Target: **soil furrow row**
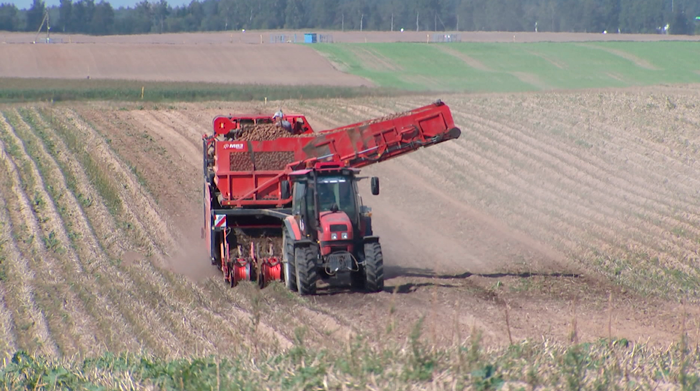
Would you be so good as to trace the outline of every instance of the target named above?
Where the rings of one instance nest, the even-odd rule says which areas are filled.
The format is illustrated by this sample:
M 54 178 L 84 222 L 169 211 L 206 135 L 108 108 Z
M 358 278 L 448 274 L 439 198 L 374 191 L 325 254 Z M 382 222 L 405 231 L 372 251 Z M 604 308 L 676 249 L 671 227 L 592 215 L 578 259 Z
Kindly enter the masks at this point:
M 190 316 L 194 316 L 192 311 L 188 311 L 186 306 L 181 301 L 191 296 L 193 286 L 181 278 L 174 279 L 167 277 L 167 273 L 155 267 L 149 262 L 144 262 L 138 266 L 145 268 L 141 274 L 149 274 L 149 282 L 158 286 L 151 292 L 149 288 L 148 298 L 154 306 L 161 302 L 172 311 L 167 312 L 171 323 L 174 328 L 185 334 L 179 341 L 184 344 L 203 346 L 208 346 L 207 336 L 215 332 L 215 327 L 205 322 L 180 322 L 176 319 L 187 319 L 179 315 L 177 309 L 182 313 L 186 313 Z M 146 237 L 147 228 L 137 218 L 132 228 Z M 159 254 L 152 254 L 162 265 L 168 262 Z M 140 279 L 139 274 L 133 274 L 134 281 Z M 172 255 L 177 255 L 178 250 L 173 248 Z M 150 232 L 158 228 L 150 226 Z M 124 201 L 128 204 L 130 200 L 124 197 Z M 95 129 L 90 128 L 89 132 L 96 132 Z M 167 292 L 176 293 L 175 297 Z M 203 267 L 209 266 L 203 263 Z M 199 308 L 197 310 L 207 311 Z M 235 320 L 231 319 L 229 323 Z
M 181 313 L 186 312 L 186 307 L 177 297 L 184 299 L 190 296 L 191 292 L 187 287 L 183 287 L 185 280 L 167 282 L 163 276 L 164 272 L 148 261 L 143 261 L 125 270 L 135 284 L 137 288 L 129 290 L 130 294 L 139 296 L 139 300 L 147 300 L 149 308 L 161 308 L 160 315 L 166 317 L 167 321 L 180 336 L 172 339 L 171 343 L 178 343 L 169 349 L 171 352 L 188 350 L 190 348 L 194 349 L 196 344 L 208 346 L 208 342 L 204 338 L 207 332 L 190 329 L 194 323 L 182 322 L 183 317 Z M 130 230 L 135 230 L 138 237 L 146 238 L 151 249 L 157 245 L 148 238 L 147 230 L 137 218 L 133 218 Z M 151 255 L 160 263 L 164 265 L 165 261 L 161 255 L 156 253 Z M 200 328 L 209 325 L 205 322 L 200 322 L 193 325 Z M 122 198 L 127 206 L 130 201 L 126 195 Z M 130 207 L 124 213 L 130 215 Z M 176 298 L 171 294 L 177 292 Z M 174 248 L 172 253 L 177 253 Z
M 659 143 L 652 143 L 627 130 L 611 126 L 609 121 L 603 120 L 586 123 L 588 131 L 584 138 L 593 138 L 605 140 L 603 146 L 599 147 L 602 151 L 595 154 L 597 161 L 606 161 L 606 166 L 611 167 L 625 166 L 625 173 L 633 180 L 639 184 L 648 186 L 651 180 L 659 184 L 656 188 L 660 200 L 675 199 L 694 189 L 700 182 L 697 178 L 697 174 L 686 162 L 675 159 L 668 153 L 674 151 L 658 151 L 654 154 L 651 153 Z M 559 126 L 567 127 L 568 131 L 575 131 L 577 125 L 569 125 L 565 123 L 564 118 L 572 122 L 570 113 L 565 113 L 553 107 L 546 112 L 548 127 L 552 123 Z M 583 158 L 591 156 L 590 151 L 579 148 L 567 148 L 567 152 L 579 155 Z M 540 119 L 543 114 L 537 111 L 537 106 L 532 106 L 526 112 L 526 116 Z M 554 139 L 552 132 L 543 132 L 544 138 L 549 138 L 561 144 L 561 140 Z M 649 169 L 650 165 L 663 168 L 666 174 Z M 675 189 L 667 188 L 668 184 L 686 190 L 680 193 Z M 691 208 L 695 204 L 684 198 L 680 198 Z M 676 176 L 673 181 L 668 181 L 667 173 Z M 654 159 L 653 155 L 659 156 L 661 160 Z M 595 137 L 597 133 L 602 133 L 602 137 Z M 623 160 L 618 156 L 625 156 Z M 637 175 L 628 175 L 633 172 Z M 594 117 L 592 112 L 590 118 Z
M 115 296 L 115 300 L 119 305 L 119 311 L 124 316 L 134 329 L 133 333 L 136 338 L 155 352 L 166 355 L 182 350 L 180 346 L 181 339 L 177 335 L 173 335 L 162 319 L 163 314 L 154 310 L 163 307 L 161 302 L 157 301 L 146 302 L 143 295 L 150 294 L 161 295 L 160 288 L 152 281 L 147 281 L 142 278 L 143 273 L 128 267 L 120 269 L 113 266 L 108 262 L 102 262 L 97 265 L 101 271 L 100 276 L 103 276 L 112 283 L 108 284 L 109 294 Z M 120 237 L 123 230 L 116 227 L 117 221 L 110 221 L 112 217 L 109 211 L 103 210 L 102 212 L 94 213 L 89 218 L 94 219 L 93 223 L 106 229 L 114 235 Z M 83 181 L 82 186 L 86 194 L 95 194 L 95 190 L 90 190 L 87 183 Z M 115 254 L 115 259 L 121 256 L 126 258 L 130 254 L 123 251 L 119 254 Z M 67 137 L 63 133 L 68 130 L 64 129 L 58 132 L 62 137 Z M 118 241 L 120 242 L 129 241 L 125 238 Z M 146 262 L 149 266 L 151 262 Z
M 18 262 L 19 254 L 14 241 L 6 212 L 7 207 L 0 191 L 0 356 L 14 353 L 17 349 L 17 339 L 16 326 L 20 321 L 17 317 L 22 306 L 22 298 L 19 296 L 22 282 L 22 279 L 14 280 L 10 264 Z M 0 149 L 0 154 L 4 154 L 4 149 Z M 4 179 L 1 174 L 0 179 Z M 3 187 L 5 183 L 0 183 Z M 8 293 L 12 291 L 12 296 Z
M 4 137 L 8 146 L 16 146 L 21 159 L 16 159 L 21 168 L 19 171 L 20 183 L 33 183 L 24 191 L 33 195 L 34 215 L 24 214 L 23 219 L 25 223 L 34 220 L 31 225 L 37 227 L 41 240 L 34 240 L 28 248 L 35 261 L 42 260 L 34 265 L 35 271 L 39 277 L 49 277 L 44 282 L 48 299 L 60 308 L 61 319 L 54 317 L 48 318 L 51 331 L 56 333 L 56 340 L 63 355 L 84 354 L 95 345 L 95 329 L 93 320 L 87 313 L 77 291 L 87 277 L 80 267 L 69 237 L 78 234 L 74 232 L 67 232 L 65 224 L 58 210 L 57 199 L 64 196 L 58 190 L 58 185 L 53 182 L 54 175 L 61 175 L 50 171 L 39 157 L 35 140 L 31 140 L 29 127 L 16 111 L 5 116 L 11 123 L 9 128 L 5 129 Z M 50 185 L 45 184 L 44 177 L 52 179 Z M 63 209 L 66 215 L 70 211 Z
M 7 293 L 4 282 L 0 281 L 0 356 L 4 357 L 15 352 L 17 349 L 15 332 L 13 326 L 14 322 L 14 318 L 11 311 L 8 308 L 8 301 Z M 3 254 L 3 259 L 7 259 L 7 256 Z
M 567 193 L 560 194 L 554 189 L 548 189 L 545 183 L 542 187 L 530 186 L 529 182 L 516 176 L 501 177 L 490 174 L 494 171 L 493 162 L 455 158 L 462 161 L 463 170 L 454 170 L 444 172 L 458 172 L 460 182 L 467 181 L 473 183 L 486 182 L 491 189 L 488 198 L 493 199 L 495 194 L 514 195 L 517 188 L 521 194 L 516 200 L 508 200 L 496 207 L 490 206 L 492 210 L 512 221 L 514 213 L 527 217 L 523 220 L 531 226 L 535 220 L 540 228 L 549 231 L 552 239 L 565 235 L 579 238 L 578 244 L 593 245 L 598 242 L 605 246 L 610 245 L 629 251 L 647 252 L 650 257 L 656 256 L 666 264 L 674 264 L 676 268 L 683 269 L 688 273 L 695 274 L 694 270 L 676 262 L 678 254 L 692 254 L 691 250 L 676 244 L 657 245 L 655 239 L 658 232 L 649 232 L 630 225 L 626 226 L 617 224 L 625 216 L 619 216 L 603 203 L 592 209 L 580 208 L 581 204 L 567 197 Z M 626 236 L 621 243 L 617 233 L 626 229 Z
M 685 247 L 694 247 L 692 236 L 700 237 L 700 231 L 697 227 L 697 222 L 687 210 L 683 208 L 684 214 L 676 217 L 674 222 L 665 222 L 669 219 L 668 214 L 665 207 L 663 213 L 659 208 L 654 206 L 660 204 L 657 202 L 643 204 L 650 206 L 641 210 L 638 205 L 630 205 L 634 209 L 637 216 L 645 216 L 646 223 L 651 223 L 657 226 L 662 231 L 659 233 L 667 239 L 664 240 L 681 241 L 687 242 Z M 671 231 L 683 230 L 688 237 L 680 237 Z M 632 198 L 629 193 L 623 192 L 622 196 L 626 202 Z M 569 188 L 580 190 L 581 185 L 585 182 L 579 182 L 578 184 Z M 600 188 L 599 193 L 606 194 L 611 192 Z M 628 212 L 631 208 L 624 208 L 622 212 Z M 668 203 L 670 206 L 675 204 Z
M 8 229 L 13 238 L 19 238 L 22 243 L 11 241 L 9 248 L 18 246 L 12 258 L 8 260 L 8 276 L 18 283 L 15 294 L 18 300 L 15 316 L 15 325 L 18 332 L 18 347 L 30 351 L 39 351 L 43 354 L 53 358 L 59 356 L 59 347 L 49 331 L 49 318 L 57 310 L 50 305 L 45 305 L 40 301 L 47 296 L 37 297 L 37 289 L 46 289 L 45 280 L 38 278 L 30 265 L 34 264 L 33 255 L 25 256 L 23 248 L 19 248 L 20 244 L 25 248 L 34 242 L 39 240 L 40 230 L 32 216 L 31 204 L 23 191 L 16 165 L 7 152 L 7 145 L 0 139 L 1 160 L 3 164 L 1 193 L 7 207 L 1 210 L 8 211 L 10 216 L 4 213 L 3 219 L 8 225 Z M 9 126 L 4 117 L 0 115 L 0 126 L 4 132 Z M 42 278 L 50 277 L 48 273 L 43 273 Z
M 42 159 L 50 168 L 49 176 L 53 179 L 53 186 L 62 197 L 54 197 L 60 210 L 72 212 L 61 214 L 66 226 L 76 233 L 69 238 L 78 256 L 79 263 L 78 267 L 89 276 L 80 283 L 80 292 L 81 298 L 97 324 L 100 331 L 96 336 L 100 344 L 112 350 L 120 351 L 138 346 L 126 319 L 117 311 L 123 298 L 123 294 L 117 294 L 122 289 L 115 289 L 114 282 L 119 280 L 116 270 L 110 267 L 109 257 L 104 253 L 104 249 L 109 243 L 103 245 L 98 238 L 85 210 L 104 205 L 95 191 L 89 187 L 80 166 L 76 165 L 76 159 L 72 158 L 61 138 L 56 136 L 56 129 L 51 129 L 37 109 L 24 113 L 26 120 L 31 121 L 34 135 L 24 133 L 23 138 L 42 145 Z M 105 231 L 110 233 L 109 237 L 117 237 L 115 227 L 108 227 Z
M 503 130 L 504 133 L 496 132 L 489 132 L 488 135 L 498 140 L 500 148 L 508 147 L 517 152 L 530 155 L 534 160 L 538 159 L 562 170 L 567 170 L 571 175 L 580 174 L 577 179 L 582 183 L 590 184 L 591 188 L 608 189 L 609 194 L 614 195 L 625 203 L 633 203 L 647 212 L 662 213 L 656 210 L 656 205 L 671 206 L 667 203 L 658 201 L 651 193 L 653 193 L 650 189 L 639 186 L 629 185 L 619 186 L 619 180 L 625 182 L 622 175 L 602 178 L 596 174 L 597 169 L 586 164 L 578 164 L 564 160 L 568 156 L 551 149 L 549 150 L 543 147 L 531 146 L 526 142 L 523 147 L 516 137 L 507 136 L 508 130 Z M 500 128 L 505 127 L 492 121 L 480 122 L 479 117 L 472 117 L 472 122 L 488 129 L 493 127 Z
M 123 211 L 129 214 L 133 213 L 134 222 L 143 226 L 147 220 L 148 226 L 153 228 L 148 234 L 139 238 L 147 242 L 147 248 L 152 251 L 156 251 L 168 257 L 170 251 L 178 248 L 176 234 L 170 230 L 168 222 L 158 213 L 155 201 L 149 196 L 143 192 L 137 180 L 108 146 L 103 137 L 82 119 L 80 115 L 73 110 L 62 110 L 61 114 L 80 132 L 85 139 L 85 143 L 98 160 L 104 163 L 109 169 L 115 181 L 121 184 L 119 188 L 121 199 L 130 205 Z M 157 247 L 152 248 L 150 242 Z M 151 242 L 151 237 L 157 238 Z
M 505 177 L 503 185 L 510 185 L 514 188 L 503 191 L 507 194 L 517 194 L 516 190 L 530 189 L 524 194 L 538 194 L 536 201 L 540 202 L 547 200 L 549 207 L 561 206 L 557 207 L 563 215 L 571 208 L 582 209 L 578 215 L 586 220 L 590 216 L 598 216 L 596 224 L 600 227 L 612 227 L 612 224 L 622 224 L 615 229 L 626 229 L 631 237 L 639 237 L 639 233 L 649 237 L 661 237 L 686 251 L 694 245 L 692 240 L 674 235 L 669 227 L 661 224 L 645 224 L 640 220 L 638 224 L 623 224 L 623 221 L 630 223 L 646 211 L 619 205 L 619 199 L 608 199 L 606 192 L 591 188 L 587 188 L 581 183 L 550 166 L 540 165 L 528 172 L 524 168 L 524 164 L 510 160 L 518 158 L 517 151 L 495 151 L 487 147 L 481 148 L 477 145 L 470 145 L 471 139 L 461 140 L 457 143 L 446 144 L 443 149 L 455 152 L 450 160 L 458 161 L 485 156 L 485 160 L 469 162 L 465 165 L 463 172 L 495 164 L 498 166 L 488 171 L 498 173 L 491 179 L 498 180 Z M 491 174 L 483 173 L 475 176 L 474 180 L 484 180 L 484 174 L 488 178 Z M 429 155 L 438 150 L 430 150 Z M 527 162 L 528 168 L 532 162 Z
M 152 115 L 162 123 L 166 124 L 176 131 L 191 144 L 192 144 L 199 155 L 201 155 L 202 143 L 202 135 L 205 133 L 209 134 L 213 131 L 211 125 L 205 128 L 194 122 L 189 118 L 185 116 L 182 112 L 176 111 L 166 111 L 162 112 L 158 112 L 153 112 Z
M 136 124 L 147 132 L 159 138 L 159 142 L 164 142 L 173 146 L 172 151 L 176 152 L 171 156 L 180 163 L 184 162 L 195 168 L 201 168 L 202 164 L 201 146 L 195 146 L 189 139 L 182 135 L 170 125 L 168 120 L 163 120 L 156 112 L 148 111 L 134 111 L 122 113 L 120 116 L 124 121 Z
M 587 145 L 586 139 L 603 140 L 594 146 L 595 159 L 591 158 L 592 154 L 590 148 L 574 147 L 562 144 L 562 139 L 554 137 L 562 130 L 546 132 L 538 132 L 539 136 L 553 141 L 568 152 L 582 159 L 594 162 L 611 169 L 618 167 L 624 167 L 624 172 L 618 174 L 641 186 L 649 186 L 650 178 L 659 184 L 656 188 L 657 199 L 663 201 L 677 196 L 676 191 L 666 188 L 665 184 L 675 184 L 687 189 L 694 189 L 689 184 L 698 182 L 694 171 L 686 175 L 688 181 L 679 179 L 668 183 L 666 176 L 648 167 L 653 166 L 667 170 L 673 166 L 672 172 L 677 175 L 689 168 L 687 164 L 676 159 L 669 155 L 670 150 L 662 151 L 656 150 L 659 142 L 650 142 L 639 136 L 639 132 L 629 131 L 626 126 L 622 129 L 617 126 L 613 126 L 615 119 L 605 117 L 598 119 L 598 113 L 591 111 L 585 116 L 573 116 L 570 111 L 563 111 L 555 105 L 547 105 L 546 111 L 539 105 L 531 103 L 525 103 L 523 112 L 521 107 L 511 108 L 510 113 L 522 122 L 521 118 L 532 118 L 533 122 L 546 116 L 547 122 L 539 126 L 550 127 L 553 122 L 559 129 L 564 128 L 567 135 L 580 137 L 575 141 L 583 146 Z M 483 105 L 482 109 L 491 115 L 495 115 L 493 107 Z M 610 153 L 595 153 L 598 147 L 605 151 L 610 150 Z M 586 127 L 586 132 L 582 134 L 575 129 Z M 653 155 L 659 156 L 661 161 L 654 159 Z M 676 164 L 669 165 L 669 158 Z M 691 202 L 687 207 L 693 207 L 695 203 Z M 575 112 L 580 111 L 581 107 L 577 107 Z M 578 117 L 585 118 L 586 123 L 581 124 L 584 120 Z M 524 131 L 530 128 L 523 125 Z M 634 169 L 635 175 L 629 175 Z M 595 137 L 598 133 L 603 137 Z

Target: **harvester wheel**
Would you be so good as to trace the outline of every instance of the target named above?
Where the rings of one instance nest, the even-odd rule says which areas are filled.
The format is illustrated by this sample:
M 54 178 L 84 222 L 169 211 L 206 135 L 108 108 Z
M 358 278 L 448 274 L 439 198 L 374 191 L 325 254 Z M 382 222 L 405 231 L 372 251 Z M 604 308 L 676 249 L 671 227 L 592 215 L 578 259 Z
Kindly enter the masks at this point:
M 365 258 L 364 262 L 365 286 L 368 291 L 373 292 L 378 292 L 384 289 L 384 284 L 383 256 L 380 243 L 376 242 L 365 243 L 364 248 L 364 252 Z
M 316 255 L 311 247 L 297 247 L 294 251 L 295 265 L 297 280 L 297 285 L 299 293 L 303 295 L 312 295 L 316 293 L 316 282 L 318 277 L 316 267 Z
M 285 286 L 290 290 L 295 292 L 298 291 L 297 284 L 297 279 L 295 263 L 295 254 L 293 242 L 289 240 L 286 229 L 283 234 L 283 262 L 284 274 Z

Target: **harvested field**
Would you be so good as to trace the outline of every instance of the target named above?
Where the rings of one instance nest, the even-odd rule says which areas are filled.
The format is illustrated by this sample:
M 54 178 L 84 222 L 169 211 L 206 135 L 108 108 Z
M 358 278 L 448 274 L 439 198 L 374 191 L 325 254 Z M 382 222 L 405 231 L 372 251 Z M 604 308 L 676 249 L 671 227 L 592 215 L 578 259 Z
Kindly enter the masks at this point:
M 245 32 L 206 32 L 192 33 L 98 36 L 52 33 L 52 37 L 55 41 L 64 43 L 103 44 L 159 44 L 164 45 L 211 44 L 260 44 L 262 35 L 263 46 L 269 44 L 271 36 L 283 35 L 292 41 L 297 34 L 297 41 L 303 41 L 303 34 L 307 31 L 283 31 L 249 30 Z M 462 42 L 522 42 L 579 42 L 602 41 L 695 41 L 700 40 L 699 36 L 647 34 L 624 34 L 521 32 L 463 32 L 457 32 Z M 455 34 L 455 32 L 408 31 L 400 32 L 362 31 L 315 31 L 320 34 L 331 34 L 335 43 L 378 43 L 401 42 L 426 42 L 427 35 L 440 34 Z M 0 44 L 32 43 L 36 37 L 36 33 L 12 33 L 2 31 L 0 35 Z
M 319 54 L 311 48 L 300 45 L 257 46 L 244 44 L 216 45 L 153 45 L 143 44 L 126 45 L 98 44 L 35 45 L 0 45 L 0 77 L 79 79 L 108 79 L 158 81 L 192 81 L 218 83 L 289 85 L 370 86 L 373 84 L 362 78 L 337 71 Z
M 320 287 L 319 296 L 299 298 L 275 284 L 261 291 L 249 283 L 230 289 L 207 259 L 201 235 L 201 133 L 210 131 L 212 117 L 220 114 L 285 110 L 304 113 L 316 130 L 392 115 L 432 102 L 439 97 L 274 102 L 271 106 L 253 103 L 177 103 L 166 109 L 151 105 L 96 103 L 0 106 L 0 244 L 0 348 L 4 353 L 20 349 L 56 358 L 142 351 L 166 358 L 215 354 L 241 358 L 284 351 L 297 358 L 300 337 L 309 349 L 345 346 L 353 357 L 353 338 L 365 336 L 367 361 L 377 346 L 402 347 L 420 325 L 429 352 L 474 341 L 477 330 L 488 350 L 514 345 L 526 350 L 532 340 L 563 344 L 607 338 L 632 342 L 623 357 L 641 355 L 637 342 L 667 348 L 683 333 L 689 345 L 700 342 L 697 324 L 700 293 L 696 247 L 700 239 L 700 211 L 697 206 L 700 123 L 697 89 L 691 86 L 560 93 L 497 94 L 440 96 L 450 106 L 463 137 L 362 170 L 382 179 L 382 195 L 373 198 L 363 184 L 364 203 L 373 206 L 374 230 L 381 237 L 386 265 L 386 289 L 378 294 L 351 293 L 343 283 Z M 457 356 L 438 360 L 459 372 Z M 639 369 L 650 384 L 664 383 Z M 564 353 L 547 345 L 543 350 Z

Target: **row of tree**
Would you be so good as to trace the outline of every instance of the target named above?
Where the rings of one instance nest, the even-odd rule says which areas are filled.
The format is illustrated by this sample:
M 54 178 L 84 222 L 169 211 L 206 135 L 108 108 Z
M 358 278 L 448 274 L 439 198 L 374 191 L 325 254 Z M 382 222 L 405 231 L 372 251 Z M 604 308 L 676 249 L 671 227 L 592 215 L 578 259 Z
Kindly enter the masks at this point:
M 143 0 L 135 6 L 115 9 L 105 0 L 61 0 L 60 5 L 47 8 L 42 0 L 36 0 L 28 10 L 20 10 L 13 4 L 0 4 L 0 30 L 17 31 L 36 31 L 48 11 L 53 32 L 82 33 L 99 35 L 210 31 L 250 29 L 304 29 L 373 30 L 468 31 L 524 31 L 653 33 L 664 32 L 667 25 L 670 34 L 692 34 L 700 29 L 696 25 L 696 16 L 700 16 L 700 1 L 696 0 L 200 0 L 194 0 L 188 5 L 173 7 L 164 0 L 153 2 Z

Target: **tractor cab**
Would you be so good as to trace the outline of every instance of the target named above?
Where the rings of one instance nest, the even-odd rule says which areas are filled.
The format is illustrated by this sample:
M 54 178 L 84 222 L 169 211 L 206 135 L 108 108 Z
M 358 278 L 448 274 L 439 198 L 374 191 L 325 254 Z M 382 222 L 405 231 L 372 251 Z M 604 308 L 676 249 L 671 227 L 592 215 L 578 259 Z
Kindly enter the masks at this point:
M 357 183 L 362 178 L 358 177 L 359 170 L 345 167 L 335 162 L 324 163 L 318 162 L 313 168 L 291 172 L 290 177 L 293 183 L 292 192 L 293 203 L 292 208 L 293 215 L 299 220 L 302 236 L 313 240 L 326 241 L 351 241 L 356 237 L 363 237 L 367 232 L 362 217 L 368 214 L 368 208 L 363 206 L 358 190 Z M 378 194 L 378 185 L 377 178 L 372 178 L 373 188 L 373 193 Z
M 362 178 L 358 176 L 360 170 L 346 167 L 337 162 L 317 162 L 312 168 L 292 172 L 289 176 L 292 182 L 292 213 L 296 221 L 303 240 L 307 240 L 313 247 L 313 253 L 321 276 L 333 276 L 338 273 L 351 272 L 354 279 L 359 281 L 361 286 L 364 282 L 363 266 L 365 242 L 369 239 L 376 242 L 372 234 L 370 209 L 362 204 L 357 184 Z M 377 178 L 372 178 L 372 193 L 376 195 L 379 191 Z

